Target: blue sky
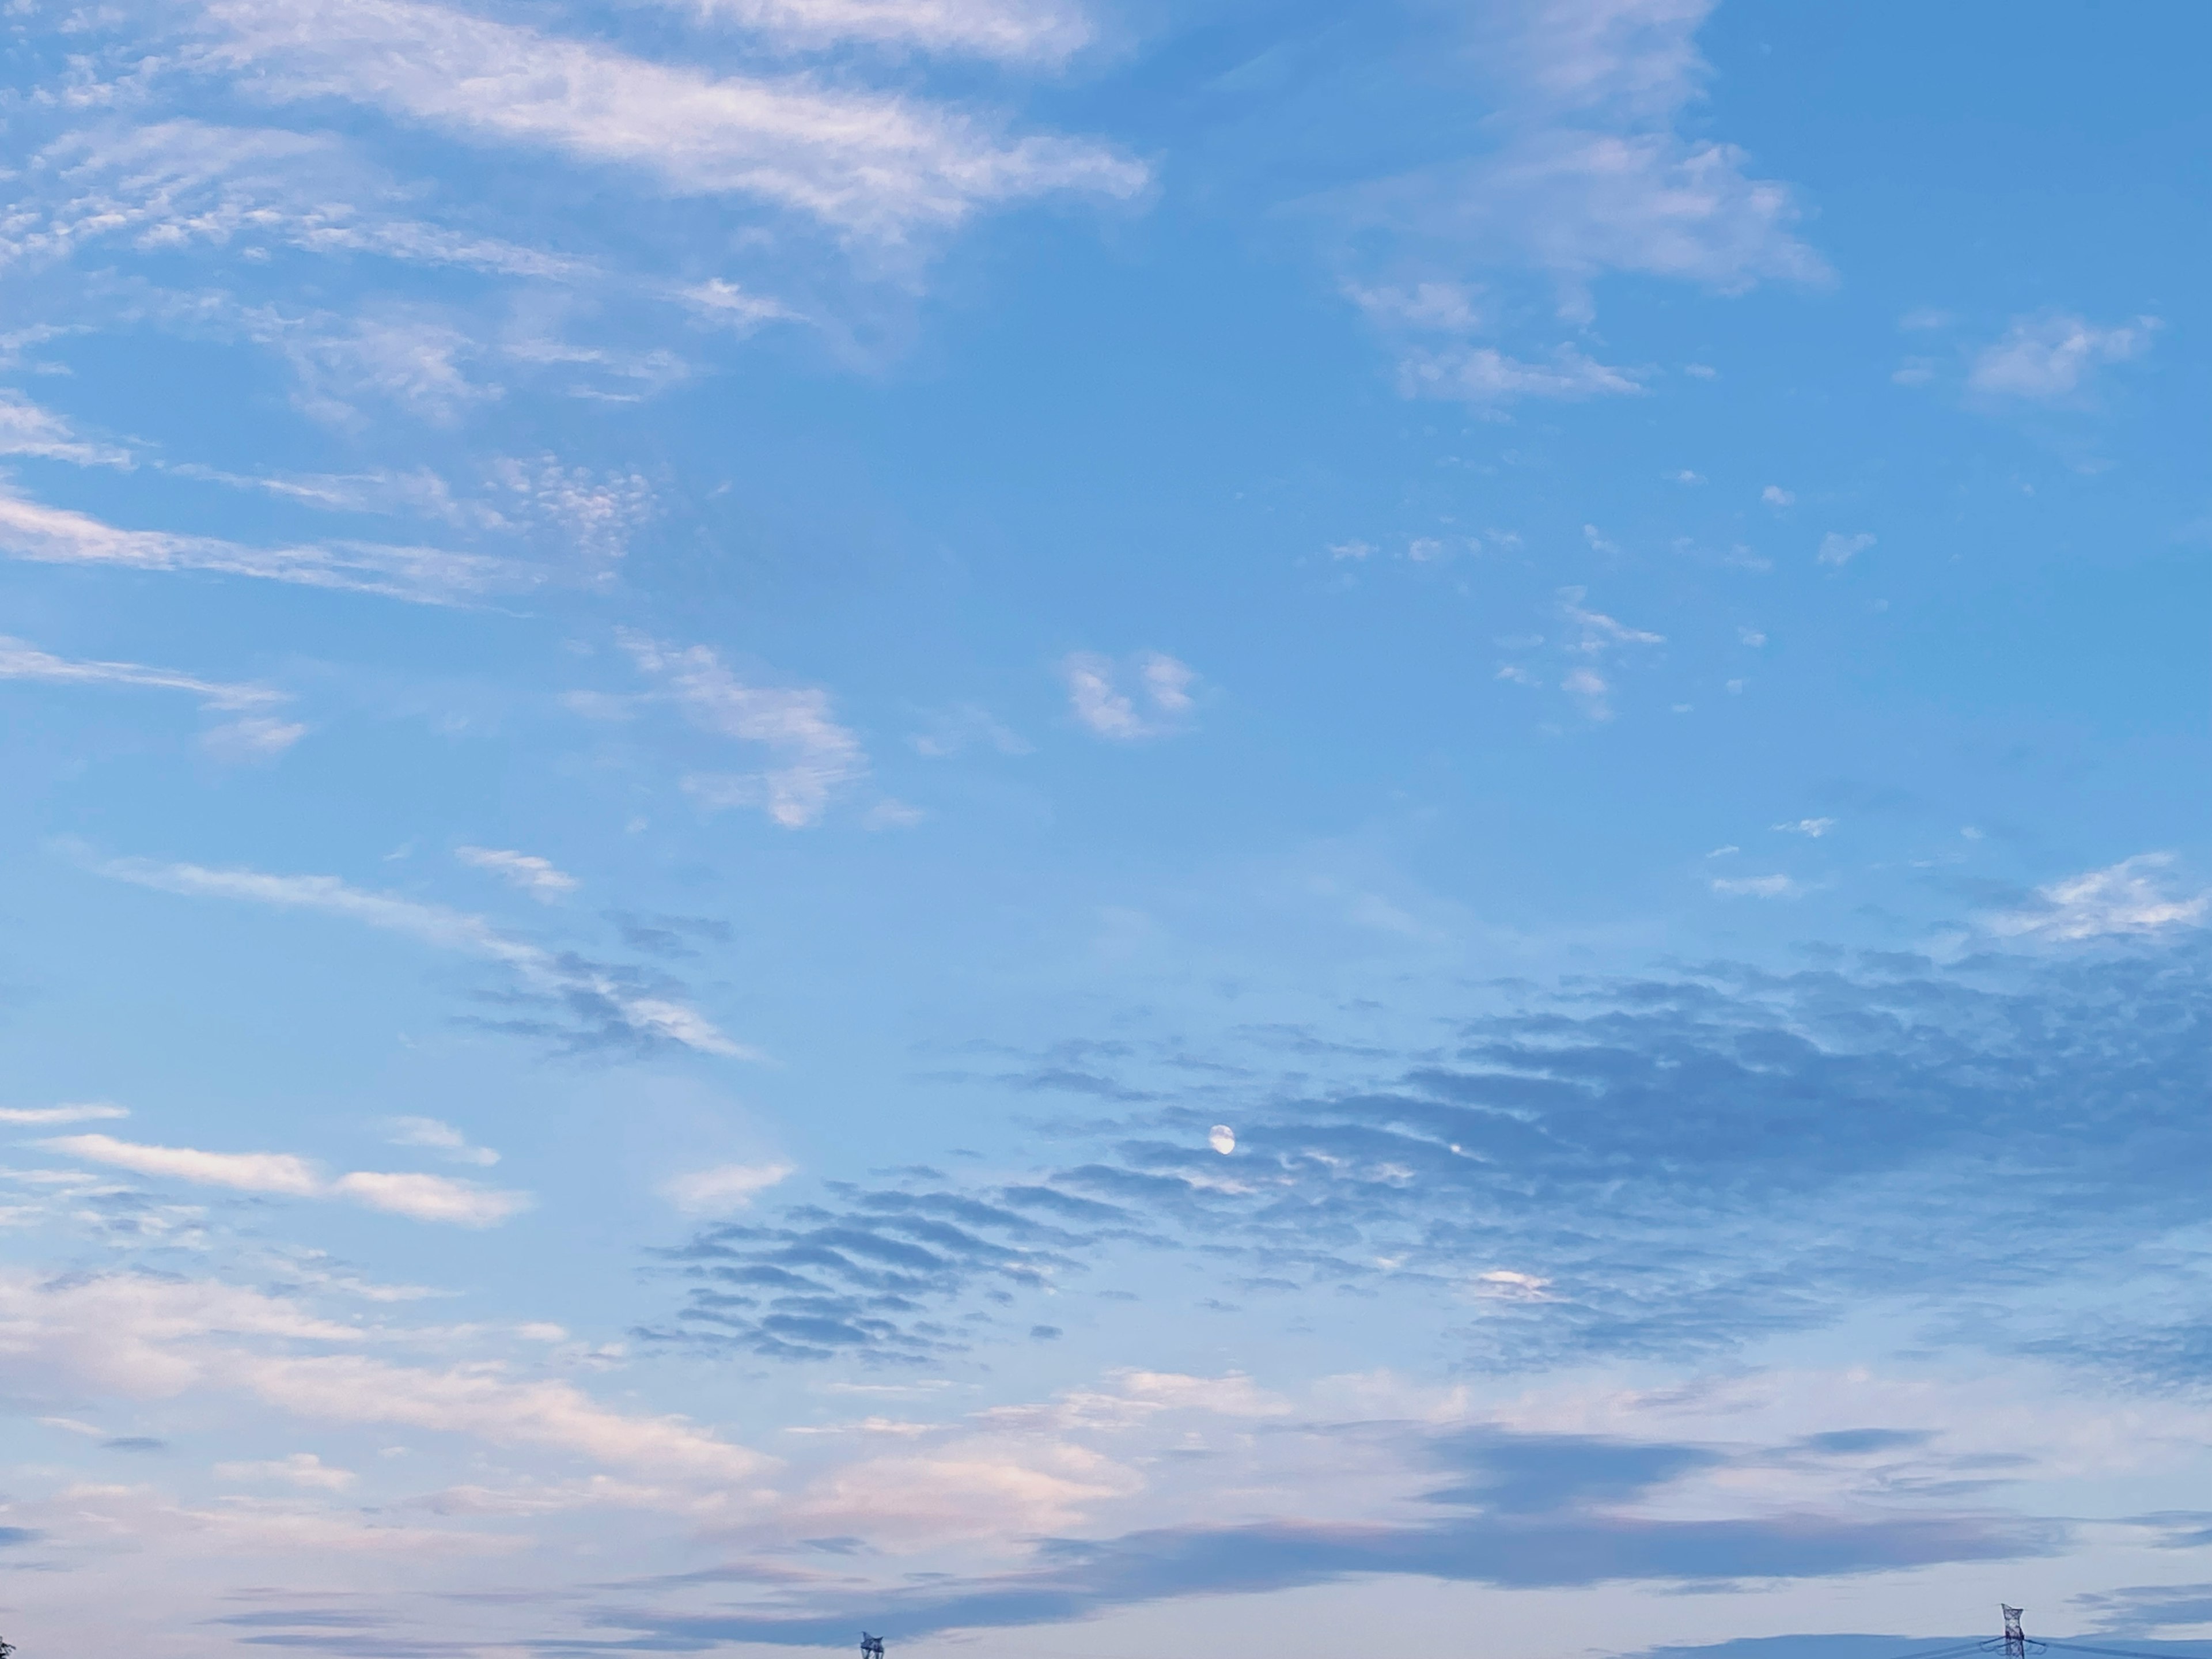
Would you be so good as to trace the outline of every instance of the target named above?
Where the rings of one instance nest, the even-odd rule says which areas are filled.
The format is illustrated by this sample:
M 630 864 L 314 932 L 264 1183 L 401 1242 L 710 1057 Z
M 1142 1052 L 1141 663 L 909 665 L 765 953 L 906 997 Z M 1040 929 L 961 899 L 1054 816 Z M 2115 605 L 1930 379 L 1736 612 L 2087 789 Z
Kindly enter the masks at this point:
M 850 1646 L 1093 1659 L 1206 1649 L 1305 1658 L 1469 1640 L 1527 1659 L 1711 1650 L 1762 1659 L 1882 1659 L 2028 1604 L 2032 1630 L 2179 1654 L 2212 1641 L 2207 755 L 2203 12 L 2194 7 L 1808 7 L 1656 0 L 1352 7 L 1054 0 L 196 0 L 100 9 L 24 2 L 6 16 L 0 401 L 1 917 L 0 1629 L 26 1652 L 605 1655 Z

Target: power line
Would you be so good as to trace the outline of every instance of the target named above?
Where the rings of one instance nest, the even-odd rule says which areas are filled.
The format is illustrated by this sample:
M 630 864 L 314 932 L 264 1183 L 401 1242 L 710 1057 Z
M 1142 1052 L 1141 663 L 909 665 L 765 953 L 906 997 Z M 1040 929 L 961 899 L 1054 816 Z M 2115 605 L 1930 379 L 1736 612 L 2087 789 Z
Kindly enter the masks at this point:
M 1918 1649 L 1893 1656 L 1891 1659 L 1954 1659 L 1957 1656 L 1977 1652 L 1984 1649 L 1986 1644 L 1984 1640 L 1979 1638 L 1948 1646 L 1934 1649 Z M 2148 1656 L 2136 1656 L 2134 1659 L 2148 1659 Z

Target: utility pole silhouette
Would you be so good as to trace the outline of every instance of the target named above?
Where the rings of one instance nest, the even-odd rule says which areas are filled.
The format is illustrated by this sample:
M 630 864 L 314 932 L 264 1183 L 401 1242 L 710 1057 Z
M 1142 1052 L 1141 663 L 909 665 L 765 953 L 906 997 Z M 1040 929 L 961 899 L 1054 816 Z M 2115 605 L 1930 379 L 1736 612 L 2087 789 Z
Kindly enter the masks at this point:
M 2003 1652 L 2006 1659 L 2027 1659 L 2027 1647 L 2022 1625 L 2024 1609 L 2000 1603 L 2004 1622 Z

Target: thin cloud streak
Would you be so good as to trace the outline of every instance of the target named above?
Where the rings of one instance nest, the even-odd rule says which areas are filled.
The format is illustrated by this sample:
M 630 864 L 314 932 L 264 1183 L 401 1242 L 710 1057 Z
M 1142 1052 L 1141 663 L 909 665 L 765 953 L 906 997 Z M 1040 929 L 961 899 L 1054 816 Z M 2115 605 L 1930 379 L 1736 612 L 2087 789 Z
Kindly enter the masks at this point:
M 234 710 L 262 708 L 288 701 L 287 693 L 251 684 L 213 682 L 179 672 L 126 662 L 71 659 L 54 656 L 23 641 L 0 635 L 0 678 L 60 684 L 106 684 L 183 691 L 192 696 L 208 708 Z
M 0 555 L 26 562 L 163 571 L 198 570 L 378 595 L 424 604 L 458 605 L 538 585 L 538 573 L 505 559 L 437 550 L 339 542 L 259 549 L 215 538 L 122 529 L 74 510 L 42 505 L 0 487 Z
M 1090 42 L 1094 29 L 1079 8 L 1043 0 L 659 0 L 659 3 L 770 37 L 790 46 L 812 48 L 854 44 L 920 50 L 950 56 L 965 56 L 1012 64 L 1057 64 Z
M 121 1141 L 102 1133 L 52 1137 L 40 1143 L 46 1150 L 139 1174 L 240 1191 L 305 1198 L 343 1197 L 374 1208 L 418 1220 L 480 1227 L 497 1224 L 528 1207 L 532 1200 L 526 1194 L 484 1188 L 475 1184 L 428 1174 L 354 1171 L 327 1181 L 310 1159 L 281 1152 L 226 1153 Z
M 747 1059 L 758 1056 L 729 1040 L 702 1016 L 683 1004 L 627 988 L 604 969 L 507 936 L 481 917 L 422 902 L 356 889 L 335 876 L 286 876 L 243 869 L 219 870 L 188 864 L 121 858 L 93 866 L 98 874 L 181 896 L 216 897 L 341 916 L 381 930 L 398 933 L 433 946 L 501 963 L 534 988 L 569 1002 L 580 1017 L 611 1024 L 637 1043 L 672 1042 L 705 1054 Z

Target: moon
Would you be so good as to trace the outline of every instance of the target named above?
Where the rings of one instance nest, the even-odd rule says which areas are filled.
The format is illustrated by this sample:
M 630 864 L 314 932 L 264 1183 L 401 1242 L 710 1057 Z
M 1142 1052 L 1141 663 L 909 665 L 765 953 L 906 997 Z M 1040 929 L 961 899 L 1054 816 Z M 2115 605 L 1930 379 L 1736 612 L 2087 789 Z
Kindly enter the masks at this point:
M 1211 1128 L 1208 1136 L 1208 1142 L 1214 1151 L 1224 1156 L 1233 1152 L 1237 1144 L 1235 1133 L 1230 1126 L 1217 1124 Z

